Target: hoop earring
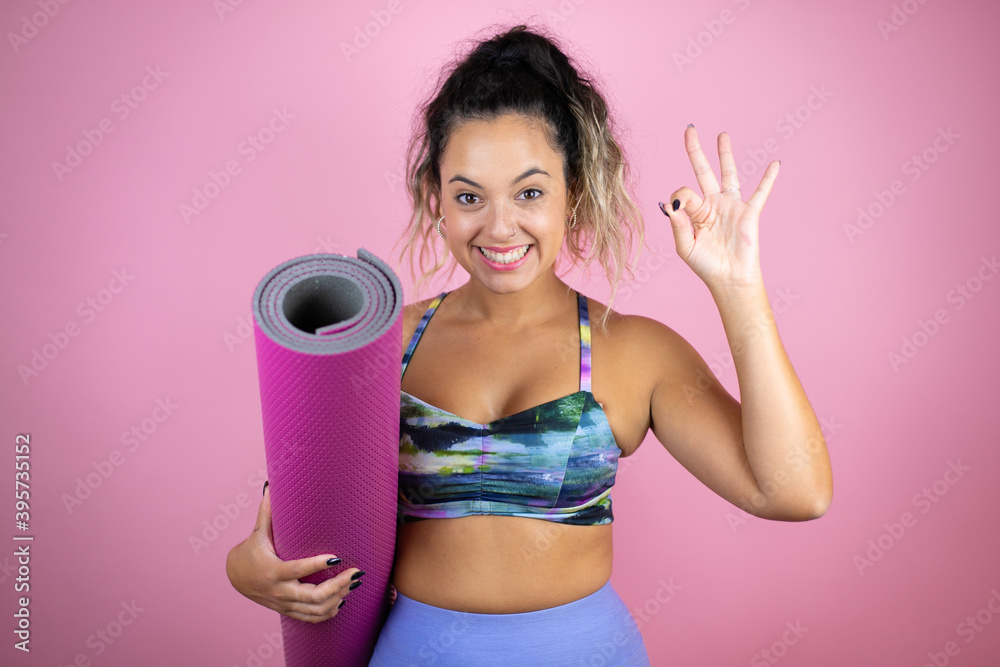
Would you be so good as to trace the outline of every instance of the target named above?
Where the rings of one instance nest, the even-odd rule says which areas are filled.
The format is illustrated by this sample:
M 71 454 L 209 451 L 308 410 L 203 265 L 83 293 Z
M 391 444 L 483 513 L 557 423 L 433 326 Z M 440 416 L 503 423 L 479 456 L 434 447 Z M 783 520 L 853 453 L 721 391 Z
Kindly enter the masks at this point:
M 577 224 L 577 216 L 575 208 L 574 209 L 572 219 L 572 223 L 570 226 L 571 230 L 573 227 L 574 229 Z M 569 223 L 569 218 L 567 218 L 567 223 Z
M 444 219 L 445 216 L 442 216 L 437 222 L 436 228 L 438 233 L 442 238 L 446 238 L 446 237 L 441 231 L 441 223 Z

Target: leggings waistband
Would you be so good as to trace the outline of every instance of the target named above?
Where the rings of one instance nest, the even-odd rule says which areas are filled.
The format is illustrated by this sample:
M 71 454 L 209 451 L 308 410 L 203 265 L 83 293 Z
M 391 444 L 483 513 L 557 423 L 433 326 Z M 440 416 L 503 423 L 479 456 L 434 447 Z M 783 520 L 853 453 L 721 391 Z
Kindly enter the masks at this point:
M 639 630 L 621 598 L 608 581 L 597 591 L 583 598 L 550 608 L 522 613 L 490 614 L 450 610 L 420 602 L 399 593 L 379 637 L 370 665 L 461 665 L 468 667 L 501 663 L 505 665 L 565 665 L 571 667 L 650 665 Z

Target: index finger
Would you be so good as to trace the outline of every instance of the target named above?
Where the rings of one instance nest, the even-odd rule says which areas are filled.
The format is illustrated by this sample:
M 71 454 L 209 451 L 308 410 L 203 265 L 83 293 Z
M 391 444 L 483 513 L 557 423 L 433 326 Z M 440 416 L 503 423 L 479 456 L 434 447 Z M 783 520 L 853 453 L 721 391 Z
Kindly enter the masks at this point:
M 286 580 L 298 580 L 310 575 L 335 566 L 339 564 L 339 561 L 332 564 L 332 565 L 327 562 L 338 557 L 332 554 L 329 554 L 287 561 L 281 561 L 274 566 L 279 579 Z
M 361 571 L 356 568 L 352 568 L 339 573 L 335 576 L 328 579 L 315 586 L 313 593 L 319 600 L 325 600 L 345 588 L 348 588 L 359 580 L 354 578 L 355 574 Z M 345 594 L 350 591 L 345 591 Z
M 710 165 L 701 148 L 696 131 L 693 125 L 689 125 L 684 132 L 685 146 L 697 180 L 704 196 L 721 192 L 720 187 Z

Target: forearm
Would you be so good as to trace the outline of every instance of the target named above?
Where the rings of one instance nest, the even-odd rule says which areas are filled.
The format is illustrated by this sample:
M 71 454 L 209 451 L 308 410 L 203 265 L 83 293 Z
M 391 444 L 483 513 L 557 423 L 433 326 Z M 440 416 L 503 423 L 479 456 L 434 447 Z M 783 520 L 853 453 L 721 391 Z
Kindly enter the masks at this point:
M 747 510 L 759 515 L 779 519 L 807 519 L 823 515 L 832 495 L 832 474 L 826 445 L 819 423 L 781 342 L 763 284 L 755 287 L 725 290 L 712 290 L 732 352 L 740 393 L 743 441 L 748 461 L 760 492 L 751 499 Z

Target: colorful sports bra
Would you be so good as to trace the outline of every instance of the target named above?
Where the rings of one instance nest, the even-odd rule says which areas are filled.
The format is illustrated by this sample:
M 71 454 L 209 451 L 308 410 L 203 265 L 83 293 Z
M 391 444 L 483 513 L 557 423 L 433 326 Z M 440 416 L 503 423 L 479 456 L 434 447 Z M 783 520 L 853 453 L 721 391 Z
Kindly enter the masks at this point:
M 620 452 L 603 409 L 591 392 L 590 328 L 586 297 L 577 292 L 580 324 L 580 390 L 562 397 L 485 424 L 473 422 L 436 407 L 401 390 L 399 469 L 398 523 L 430 518 L 452 518 L 481 514 L 527 517 L 578 525 L 610 524 L 613 520 L 610 490 L 614 484 Z M 401 377 L 430 318 L 448 292 L 443 292 L 432 301 L 417 327 L 402 360 Z

